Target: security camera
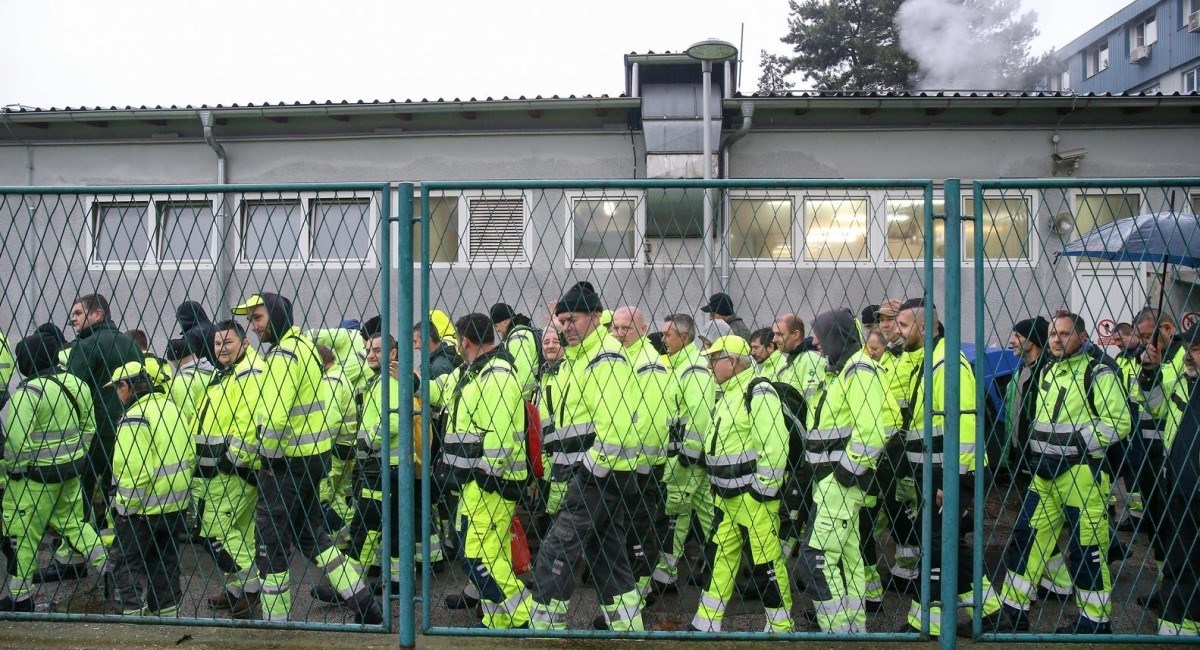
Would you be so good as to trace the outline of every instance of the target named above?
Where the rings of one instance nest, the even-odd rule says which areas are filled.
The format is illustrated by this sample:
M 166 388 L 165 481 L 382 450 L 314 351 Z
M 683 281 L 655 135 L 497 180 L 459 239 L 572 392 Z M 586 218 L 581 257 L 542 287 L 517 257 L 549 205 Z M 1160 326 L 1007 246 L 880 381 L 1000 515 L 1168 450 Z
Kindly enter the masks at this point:
M 1087 149 L 1081 148 L 1052 153 L 1052 159 L 1054 166 L 1054 174 L 1064 173 L 1067 175 L 1073 175 L 1078 169 L 1081 162 L 1087 153 Z
M 1054 162 L 1061 164 L 1070 164 L 1072 163 L 1076 165 L 1086 156 L 1087 152 L 1086 148 L 1079 148 L 1055 153 L 1052 155 Z

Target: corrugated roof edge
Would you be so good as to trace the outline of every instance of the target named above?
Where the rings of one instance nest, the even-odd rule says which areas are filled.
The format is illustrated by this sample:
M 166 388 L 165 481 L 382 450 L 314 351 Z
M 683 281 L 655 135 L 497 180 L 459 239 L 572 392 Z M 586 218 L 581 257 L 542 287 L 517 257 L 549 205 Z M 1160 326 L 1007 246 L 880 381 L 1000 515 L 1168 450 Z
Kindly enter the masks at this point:
M 595 95 L 588 94 L 579 96 L 574 95 L 562 96 L 557 95 L 528 97 L 524 96 L 479 99 L 474 97 L 467 99 L 455 98 L 451 99 L 439 98 L 435 99 L 373 100 L 310 101 L 247 103 L 186 105 L 124 106 L 78 106 L 50 107 L 8 106 L 0 108 L 3 112 L 13 114 L 32 113 L 129 111 L 186 111 L 275 108 L 351 107 L 366 106 L 403 106 L 424 105 L 443 106 L 453 104 L 491 104 L 525 102 L 543 102 L 596 101 L 633 99 L 625 95 L 611 96 L 607 94 Z

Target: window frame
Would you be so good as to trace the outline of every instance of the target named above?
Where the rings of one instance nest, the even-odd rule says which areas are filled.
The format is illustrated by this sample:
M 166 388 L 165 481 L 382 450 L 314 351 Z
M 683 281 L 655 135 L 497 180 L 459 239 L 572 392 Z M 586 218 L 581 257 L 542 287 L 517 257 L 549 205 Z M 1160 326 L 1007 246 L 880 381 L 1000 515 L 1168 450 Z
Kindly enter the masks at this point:
M 209 195 L 197 196 L 182 193 L 153 193 L 128 195 L 98 194 L 87 197 L 84 202 L 87 222 L 83 242 L 88 271 L 120 271 L 132 266 L 147 270 L 210 270 L 214 268 L 220 251 L 220 246 L 215 237 L 216 224 L 220 218 L 220 198 Z M 172 204 L 209 205 L 213 216 L 213 224 L 207 236 L 207 256 L 201 259 L 189 260 L 164 259 L 164 233 L 162 219 L 163 209 Z M 97 260 L 97 209 L 112 205 L 128 205 L 141 211 L 141 229 L 147 238 L 147 250 L 144 259 L 126 258 L 116 260 Z
M 572 269 L 588 269 L 592 268 L 615 269 L 630 269 L 646 267 L 644 248 L 646 241 L 646 225 L 647 213 L 645 190 L 623 190 L 620 196 L 615 197 L 603 190 L 569 190 L 564 192 L 565 219 L 564 228 L 564 256 L 566 267 Z M 632 259 L 576 258 L 575 239 L 574 210 L 576 201 L 598 201 L 596 200 L 634 201 L 634 230 L 633 255 Z
M 984 263 L 993 266 L 1004 264 L 1015 267 L 1030 268 L 1036 267 L 1043 247 L 1042 234 L 1038 226 L 1038 216 L 1040 208 L 1040 193 L 1008 193 L 998 190 L 985 190 L 982 195 L 983 199 L 1010 199 L 1015 196 L 1027 202 L 1028 215 L 1026 255 L 1021 257 L 984 257 Z M 960 237 L 962 243 L 961 262 L 964 267 L 974 267 L 980 260 L 966 257 L 968 249 L 973 249 L 974 239 L 968 240 L 966 230 L 966 221 L 963 221 Z M 969 189 L 965 189 L 960 196 L 960 214 L 965 217 L 969 216 L 966 210 L 966 201 L 974 199 L 974 193 Z M 964 188 L 969 188 L 969 184 L 963 180 Z
M 1149 48 L 1158 42 L 1157 16 L 1153 12 L 1142 16 L 1129 24 L 1129 48 L 1131 53 L 1134 48 L 1143 46 Z M 1149 40 L 1146 36 L 1149 25 L 1154 25 L 1154 36 L 1153 40 Z M 1138 43 L 1139 37 L 1144 42 Z
M 480 268 L 488 268 L 498 263 L 505 264 L 512 268 L 530 268 L 532 264 L 532 223 L 530 194 L 528 190 L 476 190 L 448 191 L 430 192 L 428 196 L 431 201 L 438 199 L 453 199 L 456 203 L 456 217 L 457 237 L 456 260 L 451 262 L 440 261 L 424 263 L 414 257 L 413 269 L 420 269 L 427 264 L 431 270 L 466 270 Z M 521 260 L 505 260 L 498 262 L 486 259 L 473 259 L 470 255 L 470 200 L 475 199 L 521 199 L 522 219 Z M 399 267 L 399 237 L 393 237 L 393 268 Z M 420 209 L 421 195 L 419 191 L 414 198 L 414 215 L 420 217 Z
M 1111 66 L 1111 53 L 1109 45 L 1107 41 L 1102 41 L 1086 49 L 1085 52 L 1084 79 L 1089 79 L 1106 70 Z M 1104 56 L 1100 56 L 1103 52 Z
M 379 197 L 373 192 L 308 191 L 282 195 L 271 192 L 255 192 L 240 194 L 231 198 L 231 214 L 235 215 L 234 222 L 235 229 L 234 238 L 236 254 L 234 268 L 240 270 L 263 270 L 270 269 L 303 270 L 311 264 L 338 264 L 343 268 L 369 269 L 378 267 L 379 220 L 380 216 Z M 368 255 L 364 258 L 334 258 L 318 257 L 313 254 L 313 221 L 315 217 L 314 206 L 323 201 L 327 202 L 343 200 L 359 202 L 367 200 L 367 228 L 370 233 Z M 247 218 L 246 205 L 276 202 L 284 203 L 298 202 L 303 215 L 299 236 L 300 244 L 297 257 L 285 259 L 252 260 L 247 258 L 245 249 Z
M 785 258 L 734 257 L 731 247 L 728 253 L 731 268 L 770 268 L 786 265 L 802 268 L 813 262 L 805 258 L 802 253 L 806 239 L 803 227 L 803 215 L 802 211 L 806 195 L 805 191 L 795 190 L 772 191 L 768 190 L 729 190 L 725 203 L 726 216 L 732 229 L 733 201 L 772 201 L 787 200 L 791 202 L 791 219 L 789 227 L 791 237 L 790 256 Z M 727 241 L 727 245 L 732 243 L 732 234 Z
M 1181 82 L 1180 89 L 1182 93 L 1188 93 L 1200 91 L 1200 65 L 1185 71 L 1181 73 Z M 1188 90 L 1187 88 L 1189 76 L 1191 79 L 1192 89 Z

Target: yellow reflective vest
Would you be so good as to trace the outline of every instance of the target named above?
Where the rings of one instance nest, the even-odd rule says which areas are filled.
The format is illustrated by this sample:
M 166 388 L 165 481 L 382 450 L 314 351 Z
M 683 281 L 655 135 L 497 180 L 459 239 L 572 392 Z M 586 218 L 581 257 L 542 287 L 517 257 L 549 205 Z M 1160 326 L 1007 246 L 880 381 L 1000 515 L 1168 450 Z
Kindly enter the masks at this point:
M 9 474 L 26 475 L 36 480 L 63 480 L 77 475 L 80 469 L 68 466 L 86 457 L 89 444 L 95 432 L 94 408 L 90 390 L 81 380 L 65 372 L 49 375 L 36 375 L 20 383 L 13 392 L 8 407 L 0 469 Z
M 306 457 L 324 454 L 330 451 L 335 433 L 325 427 L 324 405 L 318 395 L 325 374 L 313 342 L 293 326 L 280 339 L 265 356 L 265 370 L 261 383 L 260 416 L 262 420 L 260 452 L 263 457 L 272 459 Z
M 464 368 L 454 392 L 447 429 L 442 448 L 442 460 L 455 486 L 462 486 L 474 480 L 484 491 L 496 493 L 511 501 L 520 498 L 529 471 L 526 453 L 525 408 L 520 385 L 508 354 L 497 347 L 482 355 Z
M 841 368 L 829 370 L 822 388 L 808 402 L 808 430 L 805 442 L 805 460 L 813 467 L 816 480 L 821 480 L 832 471 L 840 484 L 868 489 L 886 440 L 883 413 L 886 406 L 886 390 L 882 373 L 876 363 L 861 348 L 847 359 Z
M 257 470 L 259 462 L 258 448 L 259 442 L 255 419 L 258 410 L 260 383 L 264 369 L 262 358 L 256 354 L 252 356 L 248 347 L 247 352 L 230 368 L 219 368 L 206 388 L 197 415 L 195 439 L 197 476 L 210 478 L 216 474 L 223 459 L 235 468 L 245 471 Z
M 948 466 L 962 476 L 976 470 L 976 383 L 973 368 L 961 351 L 957 355 L 960 368 L 959 402 L 961 410 L 959 422 L 959 433 L 960 447 L 957 462 L 950 462 Z M 933 404 L 928 446 L 930 464 L 935 470 L 934 485 L 940 486 L 940 474 L 947 465 L 944 456 L 944 441 L 946 404 L 945 397 L 946 352 L 944 338 L 939 337 L 936 341 L 931 359 L 933 380 L 931 395 Z M 909 462 L 921 466 L 926 460 L 925 401 L 926 388 L 923 379 L 923 366 L 919 366 L 914 371 L 918 374 L 912 401 L 913 412 L 911 425 L 906 434 L 906 455 Z
M 1037 407 L 1028 446 L 1031 469 L 1044 478 L 1055 478 L 1075 464 L 1102 460 L 1107 446 L 1129 435 L 1132 423 L 1124 382 L 1116 369 L 1096 357 L 1097 353 L 1088 342 L 1073 356 L 1055 360 L 1045 366 L 1038 379 Z
M 388 390 L 389 406 L 404 412 L 399 403 L 401 388 L 399 380 L 388 375 L 385 383 L 380 373 L 376 373 L 368 382 L 363 392 L 363 408 L 362 417 L 357 436 L 358 460 L 366 462 L 373 462 L 377 464 L 374 470 L 381 470 L 383 466 L 396 467 L 400 466 L 400 413 L 392 413 L 389 417 L 388 448 L 386 464 L 383 460 L 384 456 L 382 428 L 383 419 L 382 398 L 383 390 Z M 421 472 L 421 403 L 418 395 L 414 395 L 412 402 L 414 460 L 417 473 Z
M 714 492 L 720 497 L 732 498 L 748 492 L 759 501 L 777 501 L 786 474 L 789 436 L 783 419 L 781 399 L 768 380 L 755 381 L 756 371 L 749 367 L 721 385 L 722 395 L 717 401 L 705 439 L 705 462 Z
M 563 393 L 560 424 L 544 443 L 549 450 L 569 452 L 587 451 L 580 463 L 595 476 L 603 477 L 614 471 L 635 472 L 642 453 L 641 442 L 634 420 L 638 401 L 636 380 L 632 366 L 624 355 L 620 343 L 604 329 L 597 328 L 576 345 L 568 346 L 565 352 L 566 364 L 558 373 L 562 375 Z
M 196 418 L 207 387 L 214 375 L 214 370 L 209 360 L 197 358 L 185 365 L 181 365 L 169 382 L 169 393 L 171 398 L 179 408 L 184 419 L 184 424 L 190 432 L 195 430 Z
M 140 397 L 131 404 L 117 424 L 115 447 L 112 461 L 115 490 L 113 508 L 121 516 L 168 514 L 186 509 L 189 505 L 192 468 L 195 459 L 192 436 L 183 425 L 182 416 L 177 406 L 163 392 L 151 392 Z
M 669 357 L 673 381 L 676 385 L 676 401 L 674 407 L 675 420 L 672 424 L 672 452 L 676 453 L 681 465 L 688 466 L 701 463 L 705 453 L 705 436 L 712 420 L 712 411 L 716 403 L 717 385 L 704 357 L 693 341 Z
M 523 397 L 528 400 L 532 399 L 533 394 L 537 387 L 536 373 L 539 359 L 538 348 L 540 344 L 536 334 L 530 327 L 523 325 L 513 325 L 505 338 L 504 345 L 513 362 L 513 367 L 522 390 Z
M 670 441 L 670 425 L 676 414 L 670 407 L 677 402 L 677 387 L 673 381 L 668 359 L 655 350 L 646 337 L 642 337 L 623 351 L 634 370 L 639 399 L 635 424 L 642 443 L 642 454 L 637 467 L 638 472 L 647 474 L 664 467 L 667 461 Z

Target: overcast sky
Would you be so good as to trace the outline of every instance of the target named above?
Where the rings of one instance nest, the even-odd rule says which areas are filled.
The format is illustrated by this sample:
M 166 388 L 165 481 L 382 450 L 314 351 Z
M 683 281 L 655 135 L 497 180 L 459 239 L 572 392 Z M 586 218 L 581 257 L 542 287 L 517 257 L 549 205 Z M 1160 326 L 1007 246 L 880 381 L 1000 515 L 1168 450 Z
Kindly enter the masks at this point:
M 607 0 L 595 3 L 560 0 L 448 0 L 416 2 L 373 0 L 316 1 L 207 0 L 203 2 L 157 0 L 0 0 L 4 34 L 0 41 L 0 105 L 19 104 L 38 107 L 215 104 L 322 100 L 388 100 L 550 95 L 617 94 L 624 92 L 622 55 L 632 51 L 680 51 L 699 39 L 718 37 L 744 46 L 742 92 L 753 92 L 758 74 L 759 51 L 787 52 L 779 38 L 787 31 L 787 0 Z M 1034 50 L 1061 47 L 1127 4 L 1127 0 L 1022 0 L 1025 7 L 1038 11 L 1041 33 Z M 807 87 L 803 80 L 796 78 L 797 90 Z

